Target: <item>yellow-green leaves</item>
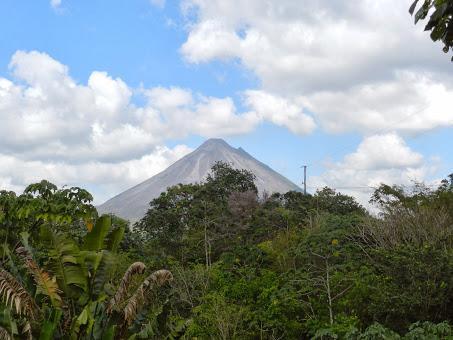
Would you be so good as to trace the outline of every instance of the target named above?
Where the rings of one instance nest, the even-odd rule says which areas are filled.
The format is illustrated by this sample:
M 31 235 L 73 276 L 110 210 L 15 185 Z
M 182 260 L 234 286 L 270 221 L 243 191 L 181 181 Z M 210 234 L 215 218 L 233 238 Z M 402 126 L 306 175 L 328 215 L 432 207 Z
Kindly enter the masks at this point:
M 93 228 L 86 236 L 84 246 L 84 250 L 91 250 L 96 251 L 104 249 L 106 237 L 109 232 L 111 225 L 111 216 L 105 215 L 99 218 Z

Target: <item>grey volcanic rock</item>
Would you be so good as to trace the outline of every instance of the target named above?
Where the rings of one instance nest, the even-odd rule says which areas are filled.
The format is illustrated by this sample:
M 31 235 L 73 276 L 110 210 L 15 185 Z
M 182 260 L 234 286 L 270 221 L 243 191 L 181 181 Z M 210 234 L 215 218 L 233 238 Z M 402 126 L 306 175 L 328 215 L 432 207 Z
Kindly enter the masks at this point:
M 223 161 L 228 163 L 233 167 L 237 169 L 245 169 L 251 171 L 256 177 L 255 183 L 260 193 L 266 192 L 271 193 L 277 192 L 284 193 L 293 190 L 300 190 L 299 187 L 266 165 L 255 159 L 241 148 L 235 149 L 221 139 L 209 139 L 198 148 L 174 163 L 165 170 L 143 182 L 123 192 L 107 201 L 98 207 L 99 213 L 111 213 L 134 222 L 143 217 L 149 207 L 149 202 L 157 197 L 169 187 L 180 183 L 185 184 L 202 182 L 208 174 L 213 164 L 217 161 Z

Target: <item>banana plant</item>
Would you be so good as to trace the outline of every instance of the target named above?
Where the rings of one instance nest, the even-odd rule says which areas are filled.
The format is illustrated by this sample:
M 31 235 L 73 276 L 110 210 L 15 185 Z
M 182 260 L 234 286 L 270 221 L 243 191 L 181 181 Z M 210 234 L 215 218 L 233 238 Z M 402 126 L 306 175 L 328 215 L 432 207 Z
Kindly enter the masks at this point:
M 81 246 L 66 236 L 55 232 L 54 228 L 45 225 L 41 226 L 40 236 L 44 249 L 40 250 L 45 254 L 44 267 L 40 266 L 33 256 L 34 251 L 28 243 L 27 235 L 22 235 L 22 246 L 16 249 L 17 256 L 21 261 L 32 283 L 27 285 L 24 280 L 0 267 L 0 298 L 3 303 L 3 318 L 0 312 L 0 339 L 31 338 L 35 335 L 44 340 L 68 337 L 72 339 L 124 339 L 128 334 L 129 328 L 145 305 L 150 302 L 150 293 L 154 288 L 159 287 L 172 280 L 172 273 L 166 270 L 158 270 L 147 276 L 138 288 L 131 292 L 130 286 L 134 276 L 145 274 L 146 266 L 140 262 L 133 263 L 124 274 L 114 294 L 109 293 L 113 273 L 116 269 L 116 253 L 124 233 L 124 227 L 112 229 L 111 216 L 103 215 L 88 230 Z
M 55 252 L 48 252 L 58 268 L 66 269 L 66 281 L 63 280 L 64 269 L 56 277 L 61 277 L 60 281 L 70 283 L 68 288 L 78 288 L 74 292 L 80 293 L 72 298 L 77 308 L 78 314 L 73 316 L 70 333 L 72 339 L 119 339 L 125 336 L 129 327 L 141 309 L 148 303 L 151 290 L 172 280 L 172 275 L 169 271 L 163 270 L 156 271 L 147 277 L 135 292 L 129 293 L 131 280 L 135 275 L 144 274 L 146 267 L 142 262 L 133 263 L 124 274 L 116 291 L 113 295 L 107 293 L 106 285 L 110 283 L 116 268 L 115 254 L 124 235 L 124 227 L 117 228 L 112 230 L 112 221 L 110 216 L 105 215 L 98 219 L 94 226 L 87 233 L 80 249 L 69 240 L 58 239 L 51 236 L 52 232 L 49 228 L 47 239 L 53 241 Z M 72 267 L 77 264 L 78 270 Z

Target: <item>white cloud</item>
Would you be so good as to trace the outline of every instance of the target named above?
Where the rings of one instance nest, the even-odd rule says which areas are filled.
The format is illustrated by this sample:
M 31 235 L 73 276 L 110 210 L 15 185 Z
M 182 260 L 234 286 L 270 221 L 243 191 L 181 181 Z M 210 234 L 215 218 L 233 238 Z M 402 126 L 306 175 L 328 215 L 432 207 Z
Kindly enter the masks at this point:
M 245 91 L 245 103 L 256 112 L 257 116 L 264 120 L 269 121 L 279 126 L 285 127 L 295 134 L 304 135 L 313 131 L 316 125 L 312 117 L 304 113 L 301 105 L 298 105 L 290 99 L 280 96 L 270 94 L 263 91 L 253 90 Z
M 53 89 L 57 89 L 62 85 L 70 87 L 74 87 L 75 85 L 68 75 L 68 68 L 56 60 L 51 58 L 49 55 L 35 51 L 26 52 L 24 51 L 17 51 L 12 57 L 9 67 L 15 77 L 28 83 L 29 85 L 48 90 Z
M 149 100 L 151 105 L 156 108 L 161 110 L 178 108 L 179 107 L 189 106 L 193 104 L 193 100 L 191 92 L 187 90 L 180 88 L 174 87 L 168 88 L 160 87 L 156 87 L 145 92 Z
M 173 128 L 179 135 L 190 132 L 206 137 L 217 137 L 247 133 L 251 131 L 262 121 L 267 121 L 286 128 L 296 134 L 305 135 L 313 131 L 315 127 L 314 119 L 303 112 L 302 106 L 287 98 L 270 94 L 262 91 L 245 91 L 243 97 L 243 103 L 249 111 L 237 114 L 236 106 L 231 98 L 219 98 L 194 95 L 188 90 L 173 87 L 169 88 L 158 87 L 145 91 L 148 101 L 148 111 L 141 113 L 146 126 L 159 125 L 159 115 L 165 111 L 165 119 L 173 122 Z
M 261 83 L 258 91 L 249 91 L 247 95 L 266 94 L 270 97 L 282 97 L 302 112 L 307 108 L 326 131 L 335 133 L 353 131 L 366 134 L 388 131 L 390 127 L 397 131 L 407 133 L 419 133 L 440 127 L 453 126 L 453 111 L 449 110 L 449 99 L 453 94 L 453 79 L 448 59 L 441 51 L 440 46 L 432 43 L 421 25 L 415 26 L 408 12 L 411 0 L 398 1 L 388 0 L 365 0 L 357 2 L 334 0 L 308 1 L 281 0 L 277 1 L 242 0 L 184 0 L 182 7 L 188 21 L 188 37 L 181 47 L 181 53 L 190 63 L 203 63 L 215 60 L 237 60 L 256 75 Z M 279 125 L 292 126 L 296 131 L 305 132 L 310 125 L 306 116 L 295 114 L 290 118 L 279 110 L 271 115 L 271 121 Z M 259 100 L 266 100 L 261 95 Z
M 199 134 L 208 137 L 222 136 L 240 134 L 250 132 L 256 125 L 259 121 L 257 116 L 252 112 L 248 112 L 238 115 L 236 112 L 235 106 L 231 98 L 222 99 L 210 97 L 205 97 L 196 105 L 196 113 L 198 117 L 202 117 L 196 123 L 196 129 Z M 223 126 L 219 126 L 218 121 L 219 122 L 225 122 Z
M 213 59 L 226 59 L 234 57 L 237 55 L 236 49 L 240 48 L 241 40 L 235 33 L 227 30 L 222 23 L 216 20 L 205 20 L 207 21 L 200 22 L 191 32 L 186 43 L 182 47 L 182 52 L 190 62 L 196 63 L 209 61 Z
M 192 150 L 184 145 L 178 145 L 172 149 L 165 147 L 157 147 L 152 153 L 146 154 L 139 158 L 120 162 L 107 162 L 93 161 L 77 164 L 58 161 L 47 162 L 38 160 L 26 160 L 10 155 L 0 154 L 0 162 L 2 166 L 0 170 L 0 188 L 20 192 L 29 184 L 45 178 L 60 186 L 66 185 L 96 188 L 95 203 L 99 204 L 121 191 L 145 180 L 163 170 L 174 162 Z
M 171 127 L 172 131 L 168 131 L 168 127 L 162 125 L 159 129 L 167 129 L 170 136 L 179 136 L 194 133 L 206 137 L 219 137 L 246 133 L 252 131 L 260 120 L 253 112 L 237 113 L 235 105 L 231 98 L 222 98 L 208 97 L 200 95 L 194 95 L 191 91 L 174 87 L 168 88 L 158 87 L 144 92 L 148 98 L 148 111 L 144 112 L 143 120 L 146 126 L 150 126 L 154 124 L 158 124 L 158 117 L 164 114 L 166 120 L 172 122 Z
M 182 54 L 191 62 L 206 62 L 214 59 L 237 58 L 262 80 L 264 89 L 276 92 L 283 93 L 344 87 L 366 80 L 378 78 L 403 65 L 432 64 L 442 61 L 446 62 L 445 58 L 434 46 L 420 27 L 414 27 L 412 18 L 408 15 L 409 0 L 396 2 L 391 0 L 350 2 L 333 0 L 311 1 L 297 1 L 289 0 L 271 1 L 251 0 L 247 1 L 235 0 L 228 1 L 216 0 L 187 0 L 182 3 L 185 10 L 195 12 L 196 19 L 191 23 L 187 40 L 181 47 Z
M 344 162 L 344 166 L 354 166 L 355 169 L 362 170 L 375 170 L 396 168 L 397 169 L 412 167 L 419 167 L 422 163 L 422 155 L 413 151 L 407 146 L 402 138 L 392 132 L 391 134 L 376 135 L 365 138 L 358 147 L 356 152 L 350 154 L 345 157 Z
M 105 72 L 93 71 L 85 84 L 76 81 L 70 76 L 68 67 L 44 53 L 18 51 L 12 57 L 9 66 L 12 78 L 0 78 L 0 155 L 5 165 L 0 173 L 0 183 L 10 188 L 17 188 L 44 177 L 57 183 L 71 184 L 77 181 L 100 184 L 99 193 L 107 187 L 119 189 L 150 176 L 160 167 L 149 165 L 150 161 L 168 165 L 184 149 L 161 151 L 165 142 L 172 138 L 180 139 L 193 134 L 205 137 L 218 137 L 248 133 L 264 120 L 286 127 L 295 133 L 302 134 L 310 132 L 314 127 L 313 120 L 294 103 L 285 98 L 259 92 L 249 91 L 244 98 L 244 103 L 250 110 L 239 113 L 234 102 L 230 97 L 219 98 L 206 96 L 178 87 L 159 87 L 135 90 L 129 87 L 122 79 L 113 77 Z M 142 96 L 146 102 L 140 105 L 134 104 L 134 95 Z M 21 169 L 12 174 L 14 168 Z M 140 176 L 131 176 L 139 172 Z
M 45 53 L 17 51 L 13 56 L 9 65 L 14 81 L 0 77 L 0 115 L 2 119 L 0 133 L 3 137 L 0 147 L 2 152 L 14 153 L 30 159 L 54 158 L 80 162 L 89 160 L 120 161 L 140 157 L 162 143 L 169 138 L 180 138 L 192 134 L 196 134 L 207 137 L 245 133 L 251 131 L 260 121 L 253 112 L 238 113 L 231 98 L 206 97 L 181 88 L 167 88 L 159 87 L 141 90 L 148 101 L 140 107 L 132 103 L 133 90 L 120 78 L 113 78 L 105 72 L 93 71 L 89 77 L 86 85 L 78 83 L 71 78 L 67 67 Z
M 114 79 L 108 76 L 106 72 L 99 72 L 95 71 L 90 76 L 88 82 L 88 87 L 93 91 L 95 103 L 98 109 L 113 115 L 123 112 L 129 104 L 132 93 L 126 84 L 120 78 Z
M 433 174 L 438 166 L 436 161 L 427 162 L 421 154 L 410 149 L 410 148 L 401 137 L 394 133 L 388 133 L 386 134 L 374 135 L 367 137 L 361 142 L 356 151 L 345 156 L 342 161 L 331 164 L 326 164 L 327 169 L 322 175 L 309 177 L 309 182 L 312 188 L 321 188 L 325 186 L 336 188 L 340 191 L 354 196 L 365 206 L 369 207 L 368 201 L 372 192 L 382 183 L 388 184 L 411 185 L 415 182 L 420 182 L 426 180 L 428 176 Z
M 260 122 L 268 121 L 302 136 L 314 130 L 317 124 L 329 133 L 358 132 L 366 137 L 358 149 L 330 168 L 317 182 L 338 186 L 372 186 L 380 182 L 409 183 L 410 179 L 424 178 L 432 169 L 426 165 L 421 155 L 412 151 L 399 136 L 453 126 L 453 112 L 448 109 L 453 95 L 453 79 L 448 58 L 440 52 L 441 46 L 432 43 L 421 25 L 415 26 L 407 11 L 412 0 L 364 0 L 357 2 L 337 0 L 304 1 L 284 0 L 267 1 L 257 0 L 182 0 L 182 9 L 186 15 L 188 36 L 180 51 L 189 63 L 204 63 L 216 60 L 234 60 L 255 74 L 260 83 L 259 87 L 241 93 L 246 111 L 240 113 L 231 97 L 219 98 L 211 97 L 178 87 L 157 87 L 141 91 L 147 102 L 143 105 L 134 105 L 136 92 L 120 79 L 99 71 L 93 71 L 85 85 L 71 78 L 68 67 L 44 53 L 19 51 L 11 58 L 10 69 L 13 79 L 0 78 L 0 154 L 32 166 L 24 166 L 24 173 L 34 174 L 32 169 L 51 164 L 69 179 L 72 170 L 62 171 L 64 165 L 73 169 L 90 164 L 97 167 L 122 164 L 142 165 L 135 162 L 158 151 L 167 139 L 195 134 L 207 137 L 251 132 Z M 15 188 L 28 178 L 12 178 L 0 172 L 0 182 Z M 106 171 L 105 178 L 118 187 L 121 180 Z M 165 0 L 149 0 L 157 7 L 165 6 Z M 50 0 L 55 9 L 61 5 L 61 0 Z
M 406 133 L 418 133 L 431 130 L 436 128 L 453 126 L 453 111 L 450 104 L 453 97 L 453 87 L 447 83 L 443 83 L 429 74 L 420 75 L 413 72 L 398 72 L 393 80 L 357 85 L 345 90 L 329 91 L 320 91 L 305 97 L 299 97 L 300 103 L 315 113 L 319 121 L 326 131 L 337 133 L 340 132 L 357 131 L 365 133 L 371 133 L 386 130 L 396 130 Z

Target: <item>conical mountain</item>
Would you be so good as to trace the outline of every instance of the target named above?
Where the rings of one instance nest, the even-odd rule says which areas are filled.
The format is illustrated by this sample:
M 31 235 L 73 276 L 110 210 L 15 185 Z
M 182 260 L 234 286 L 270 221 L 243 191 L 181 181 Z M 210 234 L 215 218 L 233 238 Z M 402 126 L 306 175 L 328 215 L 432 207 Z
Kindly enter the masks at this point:
M 251 156 L 241 148 L 236 149 L 232 147 L 222 139 L 209 139 L 194 151 L 179 160 L 160 173 L 110 199 L 97 208 L 100 213 L 112 213 L 118 216 L 129 220 L 133 222 L 138 220 L 144 216 L 149 206 L 149 202 L 153 199 L 157 197 L 169 187 L 180 183 L 184 184 L 201 182 L 206 178 L 213 164 L 217 161 L 223 161 L 228 163 L 233 167 L 237 169 L 245 169 L 252 172 L 256 177 L 255 183 L 260 193 L 265 192 L 271 193 L 278 192 L 283 193 L 293 190 L 301 190 L 298 186 L 266 165 Z

